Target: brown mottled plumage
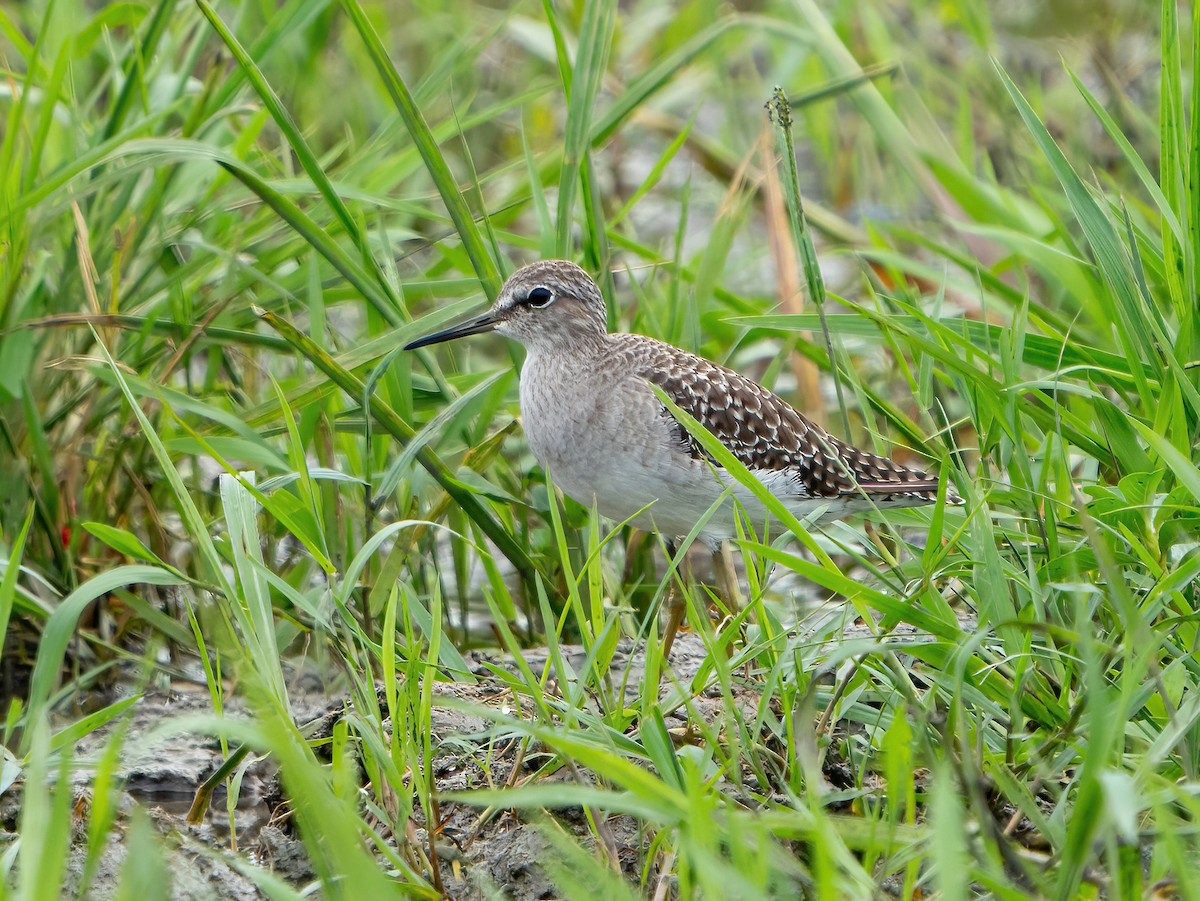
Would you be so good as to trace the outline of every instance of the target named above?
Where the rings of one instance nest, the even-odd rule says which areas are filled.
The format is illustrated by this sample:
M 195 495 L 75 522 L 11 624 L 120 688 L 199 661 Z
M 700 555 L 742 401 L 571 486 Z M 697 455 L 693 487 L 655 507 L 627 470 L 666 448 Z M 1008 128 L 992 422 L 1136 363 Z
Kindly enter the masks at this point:
M 790 470 L 809 496 L 831 498 L 869 494 L 885 505 L 888 498 L 898 494 L 925 502 L 936 500 L 937 478 L 845 444 L 802 415 L 777 395 L 735 371 L 651 338 L 632 334 L 612 335 L 619 353 L 637 373 L 663 390 L 676 404 L 705 426 L 747 469 L 765 471 Z M 680 423 L 677 432 L 693 457 L 708 457 L 685 429 Z

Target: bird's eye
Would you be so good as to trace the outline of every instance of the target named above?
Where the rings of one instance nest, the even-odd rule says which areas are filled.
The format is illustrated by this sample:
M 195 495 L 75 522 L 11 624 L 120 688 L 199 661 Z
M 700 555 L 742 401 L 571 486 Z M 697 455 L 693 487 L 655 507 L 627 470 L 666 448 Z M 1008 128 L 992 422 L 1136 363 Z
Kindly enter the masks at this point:
M 554 293 L 548 288 L 540 286 L 532 289 L 529 294 L 527 300 L 528 307 L 537 308 L 543 308 L 548 306 L 554 301 L 555 297 Z

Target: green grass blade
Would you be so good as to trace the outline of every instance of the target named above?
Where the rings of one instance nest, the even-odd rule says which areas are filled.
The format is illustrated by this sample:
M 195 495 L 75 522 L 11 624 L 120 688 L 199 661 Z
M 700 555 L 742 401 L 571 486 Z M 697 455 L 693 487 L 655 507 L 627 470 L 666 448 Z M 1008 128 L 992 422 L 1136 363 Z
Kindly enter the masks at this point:
M 354 0 L 343 0 L 342 4 L 367 48 L 368 54 L 394 103 L 448 211 L 488 299 L 494 299 L 499 291 L 501 278 L 495 262 L 489 253 L 464 197 L 425 119 L 400 75 L 392 64 L 380 39 L 359 3 Z
M 46 623 L 39 645 L 33 672 L 27 709 L 30 723 L 45 714 L 45 705 L 57 685 L 64 658 L 69 644 L 76 633 L 78 619 L 89 604 L 117 588 L 139 583 L 152 585 L 175 586 L 186 584 L 186 580 L 176 574 L 159 567 L 140 565 L 126 565 L 108 570 L 93 577 L 63 599 Z
M 0 583 L 0 647 L 5 647 L 4 642 L 17 595 L 18 579 L 20 573 L 22 556 L 35 513 L 34 505 L 30 504 L 22 525 L 14 539 L 4 564 L 4 571 Z
M 486 508 L 476 495 L 460 483 L 434 453 L 426 446 L 417 451 L 415 459 L 462 508 L 526 579 L 532 579 L 537 570 L 526 552 Z M 343 368 L 329 355 L 284 320 L 266 311 L 260 311 L 261 317 L 353 399 L 357 400 L 363 397 L 364 385 L 361 380 Z M 416 438 L 416 431 L 404 421 L 378 396 L 372 396 L 370 412 L 384 429 L 404 445 Z
M 391 325 L 397 325 L 403 321 L 403 308 L 383 290 L 377 280 L 371 278 L 337 243 L 333 238 L 295 204 L 240 162 L 219 159 L 219 164 L 234 176 L 273 210 L 359 290 L 377 312 Z
M 1126 356 L 1144 362 L 1161 375 L 1162 365 L 1157 348 L 1169 348 L 1174 344 L 1167 335 L 1168 329 L 1156 307 L 1144 305 L 1137 290 L 1131 259 L 1113 224 L 1104 213 L 1037 116 L 1021 92 L 998 64 L 997 71 L 1027 128 L 1050 164 L 1064 191 L 1073 212 L 1095 256 L 1098 267 L 1112 293 L 1114 319 Z M 1140 368 L 1134 366 L 1134 375 L 1139 383 L 1139 392 L 1147 410 L 1155 406 L 1149 387 L 1141 377 Z
M 573 213 L 580 175 L 586 168 L 589 155 L 592 112 L 606 66 L 616 20 L 617 4 L 611 0 L 586 0 L 571 82 L 564 86 L 568 99 L 567 120 L 564 137 L 563 161 L 559 181 L 556 254 L 561 258 L 572 258 Z M 584 203 L 595 213 L 595 207 L 589 191 Z M 593 235 L 602 232 L 603 228 L 592 222 Z M 593 183 L 590 177 L 585 180 L 585 185 Z

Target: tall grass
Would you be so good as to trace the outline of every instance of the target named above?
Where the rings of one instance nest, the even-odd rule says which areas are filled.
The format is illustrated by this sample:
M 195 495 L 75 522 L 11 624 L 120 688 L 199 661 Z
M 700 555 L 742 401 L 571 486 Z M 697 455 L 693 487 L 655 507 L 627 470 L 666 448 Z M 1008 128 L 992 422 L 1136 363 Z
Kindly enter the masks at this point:
M 19 799 L 0 890 L 22 898 L 153 891 L 178 845 L 120 807 L 135 704 L 148 683 L 179 675 L 154 652 L 163 644 L 204 673 L 208 708 L 161 728 L 216 737 L 235 762 L 251 751 L 275 761 L 315 883 L 293 886 L 231 847 L 220 853 L 267 895 L 368 897 L 483 892 L 489 879 L 479 850 L 501 810 L 542 842 L 546 875 L 561 895 L 1072 898 L 1197 897 L 1200 665 L 1197 661 L 1200 175 L 1199 24 L 1167 1 L 1153 23 L 1115 6 L 1112 20 L 1072 20 L 1050 3 L 1039 27 L 1073 29 L 1074 44 L 1048 44 L 982 4 L 774 4 L 750 14 L 708 5 L 522 4 L 509 10 L 293 0 L 280 5 L 132 3 L 91 8 L 63 0 L 0 9 L 0 631 L 8 690 L 0 792 Z M 840 431 L 859 444 L 932 461 L 967 504 L 887 514 L 877 543 L 855 523 L 813 534 L 784 515 L 768 535 L 748 522 L 739 543 L 750 601 L 738 614 L 711 621 L 706 589 L 682 585 L 704 661 L 663 660 L 654 616 L 680 566 L 555 492 L 534 464 L 514 422 L 519 351 L 485 339 L 449 351 L 401 353 L 410 338 L 492 298 L 513 265 L 550 252 L 586 262 L 607 289 L 614 324 L 689 346 L 791 393 L 801 360 L 837 377 Z M 297 723 L 294 666 L 312 658 L 351 709 L 320 742 Z M 774 285 L 799 284 L 792 238 L 819 309 L 778 308 Z M 793 130 L 773 133 L 762 106 L 777 83 L 792 100 Z M 442 734 L 447 709 L 484 721 L 471 736 Z M 127 849 L 122 877 L 108 885 L 101 862 L 116 842 Z M 474 823 L 463 851 L 447 847 L 447 823 Z M 799 147 L 797 171 L 768 149 L 778 137 Z M 134 694 L 94 703 L 88 693 L 113 680 Z M 469 660 L 470 645 L 500 648 L 508 662 Z M 479 780 L 446 789 L 450 761 Z M 737 462 L 700 430 L 695 436 L 734 472 Z

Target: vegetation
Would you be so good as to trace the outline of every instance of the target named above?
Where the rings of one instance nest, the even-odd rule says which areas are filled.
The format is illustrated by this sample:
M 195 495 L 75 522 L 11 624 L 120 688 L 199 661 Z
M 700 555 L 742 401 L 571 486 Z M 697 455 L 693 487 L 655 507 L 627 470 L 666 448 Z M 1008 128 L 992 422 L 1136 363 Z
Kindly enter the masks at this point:
M 541 864 L 559 896 L 1200 898 L 1200 615 L 1200 364 L 1200 24 L 1173 3 L 1039 4 L 1028 18 L 978 2 L 769 3 L 748 11 L 707 3 L 396 4 L 299 0 L 271 3 L 45 0 L 0 8 L 0 661 L 7 697 L 0 776 L 0 892 L 27 899 L 79 894 L 161 897 L 190 832 L 122 806 L 131 755 L 171 733 L 216 737 L 233 758 L 223 819 L 231 820 L 248 762 L 269 755 L 323 897 L 469 894 L 506 888 L 450 859 L 444 823 L 467 810 L 483 832 L 506 810 L 544 843 Z M 696 350 L 771 383 L 855 442 L 939 467 L 967 504 L 879 515 L 876 539 L 854 523 L 739 540 L 750 601 L 741 614 L 710 621 L 708 591 L 688 585 L 689 618 L 710 653 L 684 676 L 660 655 L 654 613 L 673 579 L 652 540 L 639 544 L 548 489 L 515 424 L 518 351 L 495 338 L 406 355 L 406 341 L 484 303 L 516 263 L 567 255 L 602 277 L 614 324 Z M 196 673 L 206 686 L 205 703 L 144 733 L 130 728 L 142 698 Z M 301 724 L 297 673 L 309 667 L 353 707 L 318 742 Z M 274 899 L 307 891 L 242 852 L 236 832 L 206 850 Z M 799 198 L 829 282 L 824 309 L 794 299 L 819 294 Z M 776 83 L 790 96 L 794 128 L 769 121 L 763 107 Z M 481 720 L 469 737 L 434 729 L 444 708 Z M 503 703 L 466 702 L 447 686 L 500 685 Z M 447 785 L 447 759 L 476 776 Z M 114 845 L 125 863 L 103 881 Z M 469 658 L 483 644 L 511 655 Z

